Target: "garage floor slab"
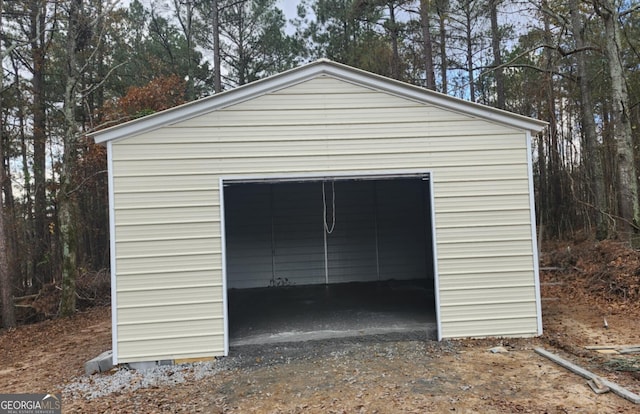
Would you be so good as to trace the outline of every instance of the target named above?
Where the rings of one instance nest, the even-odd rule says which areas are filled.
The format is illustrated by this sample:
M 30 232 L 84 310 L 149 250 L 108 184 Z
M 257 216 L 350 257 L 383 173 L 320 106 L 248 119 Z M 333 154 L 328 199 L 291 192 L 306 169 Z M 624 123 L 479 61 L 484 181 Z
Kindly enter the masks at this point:
M 230 346 L 234 346 L 299 341 L 405 332 L 423 332 L 430 338 L 437 339 L 437 333 L 433 290 L 420 281 L 401 282 L 390 281 L 384 282 L 349 283 L 332 285 L 293 286 L 250 289 L 233 289 L 228 291 Z

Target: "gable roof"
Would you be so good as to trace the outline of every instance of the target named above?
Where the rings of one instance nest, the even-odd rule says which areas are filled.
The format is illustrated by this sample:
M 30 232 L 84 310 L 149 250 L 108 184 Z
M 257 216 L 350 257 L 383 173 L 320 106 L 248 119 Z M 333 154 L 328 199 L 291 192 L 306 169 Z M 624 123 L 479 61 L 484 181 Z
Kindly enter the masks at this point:
M 321 59 L 306 65 L 214 95 L 194 101 L 144 117 L 88 134 L 95 139 L 95 143 L 103 143 L 147 132 L 201 115 L 321 76 L 329 76 L 341 80 L 416 101 L 476 117 L 490 121 L 535 133 L 541 131 L 547 124 L 546 122 L 498 109 L 467 101 L 444 94 L 395 80 L 325 59 Z

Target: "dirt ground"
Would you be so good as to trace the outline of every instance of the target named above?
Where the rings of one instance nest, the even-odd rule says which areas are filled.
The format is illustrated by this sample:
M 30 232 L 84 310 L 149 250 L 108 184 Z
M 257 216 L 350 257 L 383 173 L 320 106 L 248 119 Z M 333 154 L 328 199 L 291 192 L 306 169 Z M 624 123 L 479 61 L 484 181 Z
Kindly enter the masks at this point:
M 585 380 L 533 352 L 533 347 L 543 347 L 636 393 L 640 393 L 640 355 L 605 355 L 583 348 L 588 345 L 640 345 L 640 317 L 639 294 L 640 254 L 608 241 L 604 244 L 588 243 L 578 246 L 554 245 L 542 257 L 542 274 L 544 337 L 529 339 L 491 339 L 430 342 L 410 337 L 373 337 L 240 348 L 235 356 L 215 361 L 222 369 L 204 378 L 170 386 L 152 386 L 134 391 L 117 392 L 90 400 L 77 396 L 63 398 L 63 412 L 153 413 L 158 412 L 249 413 L 417 413 L 434 412 L 533 413 L 636 413 L 640 407 L 611 393 L 596 395 L 587 385 Z M 110 348 L 110 308 L 95 308 L 68 319 L 47 321 L 0 333 L 0 393 L 61 392 L 65 386 L 83 375 L 83 362 Z M 507 349 L 506 353 L 490 353 L 488 349 L 500 345 Z M 94 379 L 115 374 L 97 374 Z

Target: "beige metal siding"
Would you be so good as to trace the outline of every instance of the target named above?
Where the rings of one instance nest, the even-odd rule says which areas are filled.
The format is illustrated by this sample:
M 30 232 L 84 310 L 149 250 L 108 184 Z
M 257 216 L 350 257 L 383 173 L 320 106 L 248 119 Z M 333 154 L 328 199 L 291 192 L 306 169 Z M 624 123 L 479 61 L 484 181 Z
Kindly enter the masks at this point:
M 150 132 L 113 143 L 114 192 L 118 302 L 118 349 L 120 362 L 150 359 L 163 359 L 222 354 L 223 350 L 223 306 L 221 293 L 222 275 L 218 177 L 248 176 L 421 169 L 433 173 L 441 310 L 441 336 L 448 337 L 499 335 L 534 335 L 537 331 L 526 139 L 526 132 L 327 77 L 321 77 Z

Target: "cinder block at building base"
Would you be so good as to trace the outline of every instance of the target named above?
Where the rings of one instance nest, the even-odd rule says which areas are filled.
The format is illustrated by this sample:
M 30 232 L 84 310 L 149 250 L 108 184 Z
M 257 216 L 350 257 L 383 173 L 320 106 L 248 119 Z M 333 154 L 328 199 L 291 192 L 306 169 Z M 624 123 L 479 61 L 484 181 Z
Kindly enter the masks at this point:
M 91 375 L 95 373 L 109 371 L 114 367 L 113 362 L 112 351 L 110 350 L 104 352 L 98 356 L 85 363 L 84 367 L 86 375 Z

